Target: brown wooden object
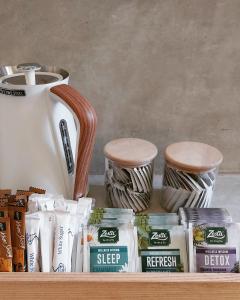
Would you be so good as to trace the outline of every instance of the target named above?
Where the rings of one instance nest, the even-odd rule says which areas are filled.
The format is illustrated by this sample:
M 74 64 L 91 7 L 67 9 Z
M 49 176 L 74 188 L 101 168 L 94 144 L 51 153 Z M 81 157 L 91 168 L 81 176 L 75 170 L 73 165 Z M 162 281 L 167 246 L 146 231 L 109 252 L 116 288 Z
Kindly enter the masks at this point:
M 94 109 L 90 103 L 73 88 L 71 86 L 63 84 L 55 86 L 50 89 L 51 92 L 61 98 L 71 109 L 74 113 L 78 119 L 80 124 L 80 140 L 77 154 L 76 165 L 76 170 L 74 191 L 73 198 L 76 199 L 85 195 L 87 190 L 88 173 L 92 156 L 93 149 L 95 140 L 97 117 Z
M 104 152 L 105 156 L 109 159 L 113 161 L 118 165 L 122 167 L 136 167 L 150 163 L 156 156 L 158 152 L 157 147 L 153 144 L 145 140 L 136 138 L 122 138 L 111 141 L 105 145 Z
M 1 299 L 22 300 L 36 300 L 41 299 L 46 300 L 81 299 L 86 300 L 105 299 L 103 300 L 117 299 L 121 300 L 125 299 L 144 300 L 158 299 L 165 300 L 180 300 L 184 299 L 188 300 L 211 299 L 223 300 L 228 299 L 240 299 L 240 274 L 235 274 L 179 273 L 86 273 L 0 273 L 0 281 Z
M 196 142 L 192 142 L 186 141 L 188 142 L 181 142 L 172 144 L 167 147 L 165 151 L 165 159 L 170 165 L 179 169 L 185 171 L 192 173 L 200 173 L 205 172 L 218 167 L 221 163 L 223 159 L 223 156 L 219 150 L 207 144 L 200 143 Z

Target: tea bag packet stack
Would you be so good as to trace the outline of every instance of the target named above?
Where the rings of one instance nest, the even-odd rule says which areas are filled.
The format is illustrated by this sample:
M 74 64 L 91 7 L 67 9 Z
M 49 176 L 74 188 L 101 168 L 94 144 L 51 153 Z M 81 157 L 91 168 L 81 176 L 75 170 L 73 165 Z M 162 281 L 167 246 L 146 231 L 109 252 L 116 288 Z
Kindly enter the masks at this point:
M 136 216 L 135 223 L 137 227 L 138 239 L 138 272 L 188 272 L 188 266 L 186 244 L 186 240 L 184 226 L 176 224 L 172 224 L 177 219 L 173 216 L 169 217 L 162 215 L 157 216 Z
M 119 221 L 121 220 L 130 222 L 134 223 L 134 213 L 132 209 L 114 208 L 95 208 L 91 213 L 89 222 L 92 224 L 96 224 L 100 223 L 104 220 L 109 220 L 113 219 L 113 220 L 117 219 Z
M 223 223 L 219 222 L 217 223 L 189 223 L 189 256 L 190 272 L 217 273 L 239 273 L 240 228 L 240 223 Z
M 177 212 L 178 208 L 183 206 L 188 207 L 208 207 L 210 203 L 212 196 L 215 183 L 216 174 L 215 170 L 209 172 L 205 174 L 193 174 L 180 170 L 176 170 L 165 164 L 163 187 L 163 200 L 162 204 L 168 211 L 172 211 Z
M 104 209 L 93 212 L 90 218 L 89 223 L 84 229 L 84 272 L 136 272 L 137 234 L 136 229 L 133 224 L 133 214 L 132 210 L 120 210 L 114 209 L 111 213 L 111 209 Z
M 231 216 L 227 210 L 228 209 L 222 208 L 180 208 L 179 211 L 179 215 L 181 223 L 187 227 L 189 223 L 201 222 L 205 223 L 212 222 L 223 222 L 230 223 L 233 221 Z

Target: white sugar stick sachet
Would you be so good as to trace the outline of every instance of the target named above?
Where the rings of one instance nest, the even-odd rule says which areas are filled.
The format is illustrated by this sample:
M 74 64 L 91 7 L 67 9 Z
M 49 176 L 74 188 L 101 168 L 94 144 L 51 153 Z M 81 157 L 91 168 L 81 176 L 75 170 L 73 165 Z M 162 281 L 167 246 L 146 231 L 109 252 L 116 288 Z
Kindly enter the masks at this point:
M 27 264 L 28 272 L 39 272 L 40 270 L 40 253 L 39 249 L 40 245 L 39 246 L 40 226 L 42 217 L 42 213 L 37 213 L 29 214 L 27 213 L 25 217 L 26 227 L 26 237 L 27 257 Z
M 52 267 L 54 272 L 67 272 L 68 270 L 68 259 L 69 251 L 68 247 L 69 243 L 68 239 L 68 235 L 70 223 L 70 213 L 68 212 L 57 211 L 55 214 L 56 218 L 55 233 L 54 250 L 53 257 L 53 265 Z
M 52 267 L 53 253 L 54 243 L 55 223 L 55 213 L 50 211 L 45 211 L 43 212 L 42 213 L 42 220 L 40 228 L 40 236 L 41 244 L 40 242 L 41 248 L 41 260 L 42 272 L 53 272 Z
M 38 202 L 39 211 L 54 211 L 54 200 L 53 198 L 50 198 L 46 199 L 42 199 L 39 201 Z
M 62 195 L 43 194 L 33 194 L 29 197 L 28 206 L 28 211 L 32 213 L 34 212 L 41 211 L 54 211 L 56 203 L 63 202 L 64 202 L 64 199 Z
M 67 211 L 67 205 L 66 201 L 68 201 L 63 198 L 64 197 L 58 196 L 57 196 L 55 197 L 54 206 L 54 210 L 57 211 Z
M 68 263 L 66 268 L 66 272 L 74 272 L 76 271 L 77 249 L 78 240 L 79 228 L 83 222 L 87 222 L 91 209 L 93 200 L 90 198 L 82 198 L 78 200 L 80 201 L 69 200 L 65 200 L 64 206 L 62 206 L 62 209 L 65 210 L 70 213 L 71 218 L 70 219 L 68 234 Z
M 42 195 L 37 194 L 33 194 L 29 196 L 28 205 L 28 211 L 29 213 L 33 213 L 39 211 L 38 202 L 38 197 Z

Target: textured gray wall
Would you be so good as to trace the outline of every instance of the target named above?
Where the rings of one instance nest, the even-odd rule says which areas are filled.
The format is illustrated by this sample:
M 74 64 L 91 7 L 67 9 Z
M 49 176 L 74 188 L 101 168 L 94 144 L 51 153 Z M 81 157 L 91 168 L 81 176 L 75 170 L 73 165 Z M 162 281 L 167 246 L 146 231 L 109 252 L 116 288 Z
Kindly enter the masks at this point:
M 66 68 L 71 74 L 71 83 L 92 102 L 96 109 L 99 120 L 96 144 L 92 166 L 92 174 L 102 174 L 104 167 L 104 163 L 102 150 L 105 143 L 112 139 L 120 137 L 140 137 L 150 140 L 158 146 L 160 153 L 157 163 L 158 172 L 162 163 L 162 151 L 167 144 L 182 140 L 202 141 L 216 146 L 223 152 L 225 159 L 221 169 L 225 172 L 240 172 L 240 134 L 239 130 L 240 120 L 240 0 L 52 0 L 0 0 L 0 64 L 15 64 L 23 62 L 36 61 L 42 64 L 56 65 Z

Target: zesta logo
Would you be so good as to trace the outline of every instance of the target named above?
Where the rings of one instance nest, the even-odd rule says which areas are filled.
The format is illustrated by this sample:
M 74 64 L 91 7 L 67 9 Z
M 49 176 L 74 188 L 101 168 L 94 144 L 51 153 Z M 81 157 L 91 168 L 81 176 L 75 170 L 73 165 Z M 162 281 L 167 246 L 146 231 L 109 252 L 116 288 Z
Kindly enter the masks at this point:
M 101 243 L 117 243 L 119 240 L 119 231 L 117 227 L 100 227 L 98 233 L 98 241 Z
M 106 229 L 105 230 L 103 229 L 100 235 L 100 238 L 116 238 L 117 236 L 117 235 L 113 230 L 109 231 Z
M 207 235 L 207 238 L 223 239 L 226 237 L 224 233 L 220 230 L 216 231 L 213 229 L 209 229 L 209 231 Z
M 156 232 L 152 232 L 151 239 L 151 240 L 155 240 L 164 241 L 168 239 L 168 235 L 166 233 L 162 232 L 160 233 Z
M 154 229 L 150 231 L 149 236 L 149 242 L 151 246 L 165 246 L 169 245 L 171 241 L 170 240 L 170 234 L 169 230 L 165 229 Z
M 209 244 L 226 244 L 227 240 L 227 229 L 223 227 L 207 227 L 205 231 L 205 241 Z

